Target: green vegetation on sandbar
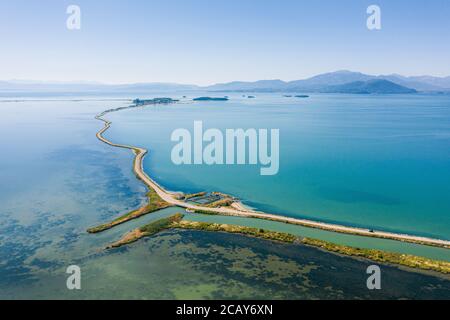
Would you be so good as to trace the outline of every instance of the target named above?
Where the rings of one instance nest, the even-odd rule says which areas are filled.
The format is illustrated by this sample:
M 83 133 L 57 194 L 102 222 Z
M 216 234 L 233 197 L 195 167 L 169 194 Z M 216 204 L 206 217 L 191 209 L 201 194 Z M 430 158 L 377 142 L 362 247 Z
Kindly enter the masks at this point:
M 335 252 L 340 254 L 365 258 L 383 263 L 389 263 L 401 265 L 413 268 L 436 271 L 447 274 L 450 273 L 450 262 L 435 260 L 417 256 L 383 251 L 374 249 L 364 249 L 345 246 L 321 240 L 306 238 L 302 238 L 301 243 L 312 246 L 319 247 L 327 251 Z
M 201 197 L 206 195 L 208 193 L 206 192 L 197 192 L 199 193 L 187 194 L 182 197 L 182 199 L 186 201 L 187 200 L 197 197 Z
M 172 205 L 160 198 L 158 194 L 151 188 L 147 195 L 148 200 L 148 204 L 138 209 L 125 214 L 108 223 L 103 224 L 89 229 L 86 231 L 89 233 L 98 233 L 112 228 L 118 225 L 137 218 L 150 213 L 172 206 Z
M 188 221 L 184 220 L 179 222 L 172 225 L 172 228 L 191 229 L 195 230 L 206 231 L 236 233 L 265 239 L 291 243 L 295 242 L 298 238 L 292 234 L 278 232 L 255 228 L 240 226 L 223 224 Z
M 417 256 L 388 252 L 372 249 L 364 249 L 335 244 L 326 241 L 308 238 L 303 238 L 287 233 L 270 231 L 263 229 L 232 225 L 202 222 L 198 222 L 182 220 L 184 216 L 180 212 L 170 217 L 158 220 L 135 230 L 125 235 L 123 238 L 109 246 L 108 248 L 116 248 L 136 241 L 141 238 L 153 235 L 165 230 L 174 228 L 212 232 L 223 232 L 239 234 L 274 241 L 289 243 L 297 243 L 322 249 L 331 252 L 348 256 L 363 258 L 387 264 L 394 264 L 418 269 L 434 271 L 445 274 L 450 274 L 450 262 L 435 260 Z
M 172 228 L 190 229 L 204 231 L 214 231 L 236 233 L 265 239 L 291 243 L 299 243 L 324 249 L 324 250 L 349 256 L 365 258 L 379 262 L 394 264 L 420 269 L 434 271 L 446 274 L 450 274 L 450 262 L 435 260 L 417 256 L 394 253 L 371 249 L 363 249 L 340 245 L 321 240 L 306 238 L 300 238 L 291 234 L 269 231 L 261 229 L 230 225 L 200 222 L 184 221 L 180 221 L 172 224 Z
M 372 238 L 385 239 L 399 241 L 421 245 L 428 246 L 450 249 L 450 246 L 446 244 L 432 243 L 418 239 L 406 239 L 399 237 L 396 238 L 394 233 L 393 236 L 388 236 L 378 233 L 367 233 L 361 234 L 360 232 L 348 230 L 344 231 L 338 228 L 329 227 L 325 227 L 318 224 L 313 225 L 299 221 L 290 221 L 264 216 L 263 217 L 257 214 L 252 215 L 247 215 L 247 218 L 258 219 L 267 221 L 271 221 L 283 223 L 291 225 L 295 225 L 302 226 L 315 229 L 324 230 L 330 232 L 341 233 L 350 235 L 361 236 Z M 193 214 L 194 213 L 209 215 L 214 215 L 233 216 L 233 214 L 226 213 L 217 211 L 212 211 L 216 208 L 218 208 L 221 206 L 213 206 L 209 205 L 204 205 L 205 209 L 207 207 L 211 208 L 211 211 L 199 209 L 192 210 Z M 228 197 L 230 196 L 224 195 Z M 236 200 L 232 201 L 235 202 Z
M 176 213 L 176 214 L 150 223 L 144 226 L 139 228 L 139 231 L 148 235 L 156 234 L 157 233 L 171 227 L 174 223 L 178 223 L 183 219 L 184 215 L 180 213 Z
M 233 199 L 228 197 L 229 198 L 224 198 L 214 202 L 210 203 L 206 205 L 204 205 L 205 207 L 212 208 L 226 207 L 230 206 L 235 202 Z
M 220 215 L 220 214 L 214 211 L 210 211 L 204 210 L 197 209 L 190 211 L 193 213 L 208 215 Z
M 134 230 L 125 235 L 123 238 L 107 247 L 107 249 L 120 247 L 131 243 L 135 242 L 141 238 L 151 236 L 156 234 L 167 229 L 169 229 L 175 224 L 179 223 L 183 219 L 184 215 L 179 213 L 176 214 L 169 217 L 157 220 L 137 229 Z

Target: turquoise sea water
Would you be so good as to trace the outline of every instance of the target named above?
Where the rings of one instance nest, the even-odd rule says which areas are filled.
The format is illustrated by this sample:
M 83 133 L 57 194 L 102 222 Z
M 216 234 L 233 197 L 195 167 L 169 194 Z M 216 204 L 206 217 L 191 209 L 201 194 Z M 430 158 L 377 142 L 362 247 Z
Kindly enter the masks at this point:
M 171 190 L 188 192 L 214 190 L 229 193 L 242 199 L 246 204 L 264 211 L 342 224 L 446 239 L 450 238 L 450 96 L 430 95 L 314 95 L 307 99 L 286 98 L 279 94 L 257 94 L 254 100 L 235 95 L 227 102 L 183 102 L 179 104 L 124 111 L 106 116 L 114 123 L 107 135 L 113 141 L 147 147 L 151 151 L 145 162 L 145 169 L 163 185 Z M 259 176 L 259 166 L 240 166 L 174 165 L 171 160 L 171 148 L 176 144 L 170 141 L 171 132 L 178 128 L 188 128 L 192 133 L 194 120 L 201 120 L 205 128 L 233 129 L 238 128 L 276 128 L 280 130 L 280 172 L 274 176 Z
M 95 134 L 103 125 L 93 117 L 105 109 L 125 105 L 124 101 L 33 101 L 0 102 L 0 299 L 29 298 L 33 299 L 128 298 L 142 299 L 181 298 L 282 298 L 299 299 L 322 298 L 445 298 L 450 296 L 450 282 L 442 278 L 407 271 L 393 267 L 383 266 L 383 275 L 387 281 L 382 293 L 367 292 L 365 268 L 372 262 L 342 257 L 297 245 L 285 245 L 233 235 L 196 232 L 169 231 L 118 250 L 104 251 L 104 247 L 127 232 L 148 222 L 178 212 L 178 208 L 170 208 L 117 227 L 102 234 L 90 235 L 85 232 L 87 228 L 112 219 L 145 203 L 145 189 L 131 171 L 132 155 L 129 151 L 110 147 L 97 141 Z M 145 163 L 146 169 L 164 185 L 175 190 L 192 191 L 207 188 L 233 193 L 245 199 L 248 204 L 276 212 L 283 212 L 283 202 L 273 202 L 272 192 L 280 193 L 281 181 L 296 180 L 285 173 L 286 167 L 285 150 L 297 150 L 300 138 L 288 145 L 281 126 L 282 147 L 280 176 L 260 178 L 258 168 L 174 167 L 167 161 L 169 146 L 164 147 L 173 126 L 190 127 L 191 119 L 204 120 L 208 127 L 213 121 L 226 127 L 242 126 L 253 117 L 255 127 L 263 122 L 268 128 L 273 121 L 294 123 L 290 112 L 307 112 L 291 127 L 290 132 L 309 132 L 300 123 L 310 123 L 312 132 L 331 130 L 314 108 L 305 101 L 285 100 L 277 95 L 259 96 L 253 102 L 236 97 L 226 105 L 185 103 L 178 105 L 130 110 L 109 115 L 114 122 L 108 135 L 114 141 L 147 146 L 151 152 Z M 217 217 L 187 214 L 186 219 L 241 224 L 290 232 L 356 246 L 416 254 L 450 261 L 449 250 L 338 234 L 265 221 L 230 217 Z M 436 107 L 433 121 L 440 133 L 439 149 L 428 141 L 423 156 L 443 165 L 447 150 L 440 147 L 449 140 L 445 134 L 448 123 L 444 107 Z M 66 267 L 73 264 L 80 265 L 82 273 L 82 290 L 74 292 L 66 289 Z M 305 214 L 304 195 L 297 199 L 286 197 L 286 214 Z M 373 97 L 320 96 L 310 100 L 319 99 L 323 105 L 341 98 L 343 102 Z M 421 228 L 427 226 L 435 233 L 431 226 L 435 221 L 431 213 L 423 221 L 430 219 L 429 224 L 415 225 L 419 233 L 430 233 Z M 433 199 L 439 199 L 441 190 L 435 186 L 424 188 L 424 194 L 436 193 Z M 439 223 L 442 230 L 448 230 L 448 220 L 443 213 Z M 275 105 L 281 106 L 283 117 L 276 119 Z M 430 180 L 438 175 L 437 171 L 433 175 L 423 173 L 420 179 Z M 255 183 L 255 194 L 245 186 L 250 182 Z M 233 122 L 233 110 L 243 115 Z M 311 217 L 327 219 L 314 210 Z M 363 201 L 358 205 L 363 208 L 371 204 Z M 300 167 L 309 162 L 299 158 Z M 337 221 L 354 222 L 336 216 Z M 391 228 L 384 219 L 381 227 Z M 444 97 L 436 97 L 442 104 L 446 103 Z M 438 167 L 443 180 L 446 172 Z M 301 176 L 311 175 L 319 171 L 310 171 Z M 288 201 L 295 201 L 295 206 L 287 206 Z M 429 205 L 436 207 L 440 204 L 435 201 Z M 422 118 L 431 120 L 431 114 Z M 405 114 L 415 113 L 408 109 Z M 326 128 L 318 129 L 320 123 Z

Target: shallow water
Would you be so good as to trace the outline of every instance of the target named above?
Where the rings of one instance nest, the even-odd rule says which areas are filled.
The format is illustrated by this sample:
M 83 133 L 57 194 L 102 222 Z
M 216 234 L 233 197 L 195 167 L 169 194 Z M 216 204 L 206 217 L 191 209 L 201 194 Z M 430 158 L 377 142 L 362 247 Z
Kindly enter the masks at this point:
M 51 277 L 45 276 L 33 285 L 15 287 L 13 291 L 5 290 L 9 298 L 38 297 L 56 298 L 125 299 L 293 299 L 445 299 L 450 298 L 450 285 L 448 280 L 409 272 L 386 266 L 382 267 L 383 289 L 379 291 L 366 290 L 366 269 L 370 263 L 319 251 L 315 249 L 297 245 L 289 245 L 221 233 L 211 233 L 187 231 L 168 231 L 129 246 L 108 252 L 90 256 L 78 262 L 82 271 L 82 291 L 69 291 L 62 286 L 65 280 L 63 275 Z
M 372 297 L 365 287 L 367 263 L 320 252 L 316 249 L 275 243 L 240 236 L 197 232 L 172 231 L 138 242 L 126 248 L 104 252 L 103 248 L 130 230 L 148 222 L 180 211 L 175 208 L 167 209 L 120 226 L 99 235 L 88 235 L 85 231 L 88 227 L 107 221 L 142 204 L 145 200 L 145 188 L 134 176 L 131 170 L 132 153 L 128 151 L 110 147 L 99 142 L 94 135 L 103 124 L 93 119 L 94 115 L 108 108 L 122 106 L 124 102 L 104 101 L 71 102 L 67 101 L 28 101 L 15 103 L 0 102 L 0 144 L 2 151 L 0 161 L 0 298 L 29 298 L 34 299 L 61 298 L 138 298 L 332 298 Z M 375 295 L 384 298 L 403 297 L 416 298 L 449 297 L 450 282 L 440 278 L 384 267 L 389 285 L 386 290 Z M 75 292 L 66 289 L 66 267 L 73 264 L 80 265 L 82 272 L 82 290 Z M 293 226 L 293 233 L 316 232 L 308 229 Z M 435 247 L 426 253 L 433 256 Z M 335 235 L 329 232 L 324 238 Z M 150 164 L 155 158 L 149 156 Z M 132 110 L 138 113 L 145 110 Z

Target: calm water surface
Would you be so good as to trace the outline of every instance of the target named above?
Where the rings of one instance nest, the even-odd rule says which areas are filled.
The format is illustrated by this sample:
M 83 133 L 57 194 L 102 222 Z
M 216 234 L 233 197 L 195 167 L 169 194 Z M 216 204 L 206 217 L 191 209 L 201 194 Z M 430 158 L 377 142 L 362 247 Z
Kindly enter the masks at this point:
M 150 221 L 175 213 L 180 210 L 170 208 L 97 235 L 85 234 L 86 228 L 113 218 L 144 203 L 145 189 L 135 178 L 131 170 L 132 155 L 126 150 L 115 149 L 98 142 L 94 135 L 102 125 L 92 117 L 106 108 L 122 106 L 122 101 L 25 101 L 21 102 L 0 102 L 0 232 L 0 298 L 195 298 L 374 298 L 450 298 L 450 281 L 430 275 L 409 272 L 397 268 L 383 267 L 389 287 L 381 293 L 369 293 L 365 287 L 367 262 L 338 256 L 301 246 L 280 244 L 233 235 L 178 231 L 170 231 L 121 249 L 105 252 L 104 247 L 130 230 Z M 326 106 L 325 100 L 336 101 L 325 96 L 294 102 L 269 96 L 252 102 L 246 100 L 222 104 L 191 104 L 126 111 L 110 116 L 115 122 L 109 136 L 116 141 L 146 146 L 152 151 L 145 164 L 147 170 L 166 186 L 174 190 L 221 190 L 240 196 L 251 205 L 293 215 L 301 215 L 365 225 L 378 223 L 379 227 L 394 228 L 397 216 L 388 224 L 384 213 L 371 218 L 372 205 L 400 211 L 409 201 L 373 201 L 373 196 L 362 196 L 353 202 L 328 198 L 320 187 L 326 179 L 316 179 L 324 164 L 316 160 L 332 151 L 315 143 L 335 139 L 331 122 L 338 112 L 338 106 Z M 252 127 L 280 127 L 282 136 L 280 176 L 264 178 L 257 176 L 258 168 L 176 167 L 167 162 L 168 141 L 172 127 L 190 127 L 193 120 L 203 120 L 207 126 L 228 127 L 249 127 L 251 117 L 255 118 Z M 435 164 L 433 174 L 425 171 L 417 180 L 437 183 L 423 189 L 423 198 L 413 200 L 419 202 L 432 198 L 430 208 L 448 208 L 448 199 L 439 198 L 445 190 L 437 187 L 448 172 L 443 167 L 448 158 L 448 150 L 441 147 L 449 142 L 445 132 L 445 108 L 439 106 L 440 97 L 434 107 L 442 113 L 421 117 L 435 120 L 435 137 L 427 136 L 423 154 L 412 148 L 405 158 L 415 158 L 420 163 L 428 159 Z M 217 216 L 225 222 L 264 227 L 366 247 L 389 248 L 393 251 L 413 253 L 450 260 L 446 250 L 379 240 L 372 240 L 256 220 Z M 448 229 L 448 209 L 437 222 L 437 214 L 427 211 L 427 217 L 419 216 L 417 209 L 399 230 L 446 236 Z M 82 272 L 82 291 L 72 292 L 67 290 L 65 268 L 72 264 L 80 265 Z M 354 180 L 349 178 L 345 187 L 370 193 L 371 187 L 363 189 L 353 185 L 364 172 L 364 167 L 355 166 Z M 354 215 L 339 215 L 345 208 L 359 207 L 368 219 Z M 377 191 L 378 196 L 389 194 L 401 198 L 390 186 Z M 322 108 L 329 108 L 329 123 L 316 113 Z M 187 215 L 187 219 L 207 221 L 209 216 Z M 339 148 L 336 157 L 350 155 L 350 149 Z M 308 144 L 308 132 L 315 132 L 316 142 Z M 233 111 L 242 112 L 240 119 L 232 123 Z M 294 167 L 301 171 L 295 179 L 285 172 L 294 172 Z M 313 207 L 309 194 L 322 201 Z M 398 167 L 403 174 L 412 168 L 403 165 Z M 277 201 L 276 193 L 285 195 L 284 201 Z M 342 181 L 333 181 L 337 189 L 342 188 Z M 375 141 L 365 149 L 366 158 Z M 319 107 L 315 109 L 307 103 L 315 101 Z M 341 146 L 351 142 L 341 137 Z M 289 181 L 293 182 L 288 190 L 283 185 Z M 297 138 L 289 138 L 289 132 L 297 134 Z M 335 174 L 348 175 L 344 169 Z M 424 125 L 423 132 L 432 130 Z M 430 144 L 434 139 L 439 148 Z M 398 150 L 392 146 L 386 152 Z M 286 158 L 287 150 L 293 154 Z M 314 158 L 311 150 L 318 152 Z
M 356 226 L 446 239 L 450 239 L 450 121 L 450 96 L 414 95 L 369 96 L 363 95 L 317 95 L 307 99 L 285 98 L 277 94 L 258 94 L 255 100 L 232 95 L 229 102 L 184 103 L 166 107 L 154 107 L 117 113 L 107 116 L 115 123 L 107 135 L 111 140 L 147 147 L 152 153 L 145 159 L 145 169 L 168 189 L 189 192 L 211 190 L 223 191 L 239 197 L 248 205 L 270 212 Z M 202 120 L 205 128 L 276 128 L 280 129 L 280 172 L 274 176 L 259 176 L 259 166 L 240 166 L 174 165 L 171 160 L 171 148 L 176 144 L 170 141 L 171 132 L 178 128 L 188 128 L 192 133 L 194 120 Z

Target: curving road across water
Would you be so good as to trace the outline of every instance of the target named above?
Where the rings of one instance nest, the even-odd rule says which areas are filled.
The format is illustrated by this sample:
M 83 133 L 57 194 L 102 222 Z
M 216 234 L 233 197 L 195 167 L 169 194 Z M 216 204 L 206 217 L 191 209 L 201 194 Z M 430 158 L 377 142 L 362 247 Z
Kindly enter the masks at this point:
M 235 203 L 233 207 L 227 207 L 213 208 L 191 204 L 178 199 L 175 193 L 166 190 L 147 175 L 143 168 L 143 159 L 148 154 L 148 150 L 143 148 L 132 146 L 114 143 L 103 137 L 103 135 L 110 127 L 112 123 L 102 117 L 109 113 L 125 109 L 128 107 L 123 107 L 117 109 L 107 110 L 96 116 L 96 119 L 103 121 L 105 125 L 96 135 L 99 140 L 111 146 L 115 147 L 128 149 L 133 151 L 135 155 L 133 166 L 133 170 L 137 177 L 144 182 L 147 187 L 152 189 L 165 201 L 173 205 L 190 210 L 208 212 L 224 215 L 245 217 L 263 219 L 293 224 L 340 233 L 394 240 L 444 248 L 450 249 L 450 241 L 410 235 L 364 229 L 314 221 L 310 220 L 287 217 L 280 215 L 271 214 L 247 209 L 240 203 Z

